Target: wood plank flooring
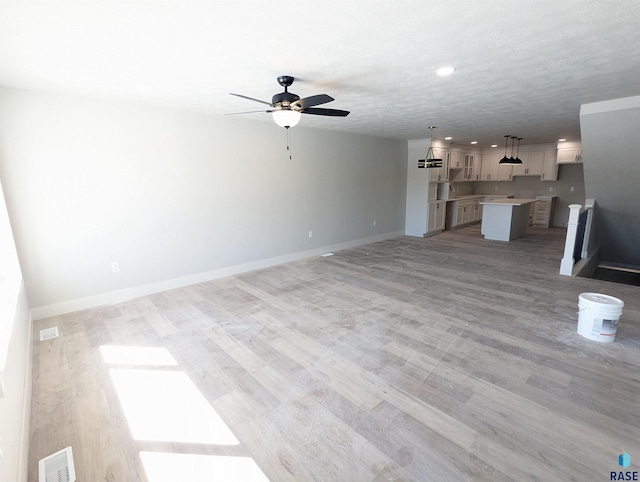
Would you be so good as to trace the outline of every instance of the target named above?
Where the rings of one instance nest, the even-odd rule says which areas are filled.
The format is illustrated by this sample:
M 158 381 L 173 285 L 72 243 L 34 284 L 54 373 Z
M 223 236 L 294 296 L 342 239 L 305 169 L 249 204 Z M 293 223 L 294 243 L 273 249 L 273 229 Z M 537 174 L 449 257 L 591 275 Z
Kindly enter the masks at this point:
M 557 229 L 531 229 L 528 236 L 508 243 L 482 239 L 479 224 L 425 239 L 402 237 L 197 285 L 36 322 L 29 479 L 37 482 L 37 460 L 72 444 L 79 481 L 148 481 L 140 452 L 247 457 L 272 481 L 322 481 L 609 480 L 609 472 L 618 470 L 617 455 L 625 451 L 631 455 L 631 471 L 640 467 L 640 288 L 598 280 L 558 276 L 565 232 Z M 232 446 L 160 440 L 135 440 L 99 346 L 117 345 L 167 348 L 183 370 L 241 443 Z M 578 295 L 584 292 L 604 293 L 623 299 L 625 305 L 615 343 L 596 343 L 576 335 Z M 61 337 L 43 342 L 36 341 L 39 330 L 58 325 Z

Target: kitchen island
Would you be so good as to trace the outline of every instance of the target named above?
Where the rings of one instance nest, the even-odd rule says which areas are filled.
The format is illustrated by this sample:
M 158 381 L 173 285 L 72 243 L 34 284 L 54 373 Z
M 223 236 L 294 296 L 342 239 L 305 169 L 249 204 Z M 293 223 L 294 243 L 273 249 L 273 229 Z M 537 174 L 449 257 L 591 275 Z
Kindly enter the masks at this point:
M 507 198 L 481 202 L 483 206 L 483 211 L 481 231 L 485 239 L 507 241 L 526 235 L 528 227 L 531 204 L 536 202 L 536 199 L 529 199 Z

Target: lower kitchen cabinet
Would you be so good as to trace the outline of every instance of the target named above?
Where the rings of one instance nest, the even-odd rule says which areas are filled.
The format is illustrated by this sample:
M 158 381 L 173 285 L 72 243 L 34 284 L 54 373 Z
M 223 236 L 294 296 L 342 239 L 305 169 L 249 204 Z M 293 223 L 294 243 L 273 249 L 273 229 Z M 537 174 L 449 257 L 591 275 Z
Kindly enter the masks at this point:
M 427 231 L 424 235 L 429 235 L 436 234 L 444 230 L 445 226 L 445 221 L 446 201 L 440 200 L 436 201 L 432 201 L 428 203 L 428 208 Z
M 556 196 L 538 196 L 533 211 L 533 216 L 532 223 L 534 227 L 549 228 L 552 224 L 555 210 Z
M 482 207 L 479 203 L 484 200 L 484 196 L 470 196 L 462 198 L 447 201 L 447 217 L 445 225 L 449 229 L 454 229 L 464 225 L 480 221 L 482 218 Z

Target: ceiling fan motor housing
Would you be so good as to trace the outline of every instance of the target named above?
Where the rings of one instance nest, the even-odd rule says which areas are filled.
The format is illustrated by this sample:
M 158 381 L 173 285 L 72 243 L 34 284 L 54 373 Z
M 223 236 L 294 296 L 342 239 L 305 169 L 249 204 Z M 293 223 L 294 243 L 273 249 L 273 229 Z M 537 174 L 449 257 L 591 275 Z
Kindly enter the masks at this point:
M 297 95 L 286 91 L 281 93 L 277 94 L 272 97 L 272 106 L 275 107 L 279 105 L 286 107 L 293 103 L 301 98 Z

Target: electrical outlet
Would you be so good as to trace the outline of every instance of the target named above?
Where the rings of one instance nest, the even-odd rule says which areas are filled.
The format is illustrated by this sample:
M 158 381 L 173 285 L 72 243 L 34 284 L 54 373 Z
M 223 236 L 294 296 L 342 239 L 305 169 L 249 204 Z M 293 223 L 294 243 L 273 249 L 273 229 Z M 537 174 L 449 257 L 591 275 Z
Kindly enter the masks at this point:
M 112 272 L 115 273 L 119 272 L 120 271 L 120 267 L 119 262 L 112 262 L 111 264 L 112 268 Z
M 570 192 L 574 192 L 575 191 L 575 187 L 571 186 L 570 188 Z
M 549 190 L 550 192 L 553 191 L 553 187 L 549 187 Z
M 313 236 L 313 232 L 311 231 L 308 232 L 308 237 L 311 239 Z
M 373 226 L 375 227 L 377 225 L 377 221 L 375 220 L 373 220 Z

